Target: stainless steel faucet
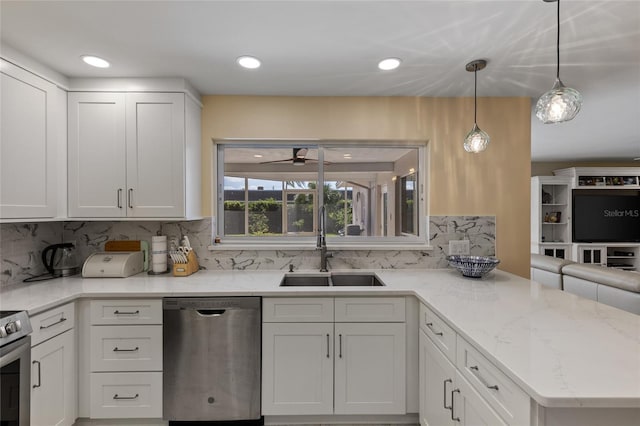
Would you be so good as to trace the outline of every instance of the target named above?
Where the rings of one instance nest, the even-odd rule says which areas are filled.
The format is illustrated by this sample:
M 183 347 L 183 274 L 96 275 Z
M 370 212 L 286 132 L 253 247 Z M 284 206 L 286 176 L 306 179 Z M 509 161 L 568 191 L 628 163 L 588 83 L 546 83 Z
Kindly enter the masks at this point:
M 320 260 L 320 272 L 328 272 L 327 265 L 327 259 L 332 257 L 332 253 L 327 252 L 326 240 L 325 217 L 325 206 L 323 205 L 320 210 L 319 225 L 318 233 L 317 238 L 317 246 L 320 250 L 321 259 Z

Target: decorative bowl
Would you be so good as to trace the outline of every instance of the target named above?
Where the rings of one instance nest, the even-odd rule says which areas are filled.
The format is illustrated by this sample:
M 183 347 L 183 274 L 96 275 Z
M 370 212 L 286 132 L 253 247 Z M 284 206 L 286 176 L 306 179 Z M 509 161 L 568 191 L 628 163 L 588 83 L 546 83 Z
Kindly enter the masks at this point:
M 446 257 L 449 263 L 449 265 L 461 272 L 464 277 L 479 278 L 495 268 L 500 263 L 499 259 L 493 257 L 461 255 L 451 255 Z

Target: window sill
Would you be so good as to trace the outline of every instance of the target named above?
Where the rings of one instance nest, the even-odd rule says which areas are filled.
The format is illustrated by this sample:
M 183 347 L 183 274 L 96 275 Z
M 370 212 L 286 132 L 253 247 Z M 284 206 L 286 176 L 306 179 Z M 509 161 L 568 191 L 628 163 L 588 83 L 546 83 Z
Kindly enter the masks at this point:
M 234 242 L 224 242 L 208 246 L 208 251 L 265 250 L 276 250 L 285 251 L 289 250 L 306 251 L 313 251 L 317 250 L 315 243 L 311 244 L 306 244 L 298 242 L 280 242 L 276 243 L 272 242 L 256 242 L 252 241 L 244 242 L 232 241 Z M 397 251 L 401 250 L 406 251 L 416 250 L 429 251 L 433 250 L 433 246 L 422 243 L 407 243 L 403 244 L 391 243 L 383 244 L 385 243 L 372 244 L 368 242 L 363 242 L 359 244 L 353 243 L 342 243 L 327 242 L 327 249 L 330 251 L 350 250 L 357 251 Z

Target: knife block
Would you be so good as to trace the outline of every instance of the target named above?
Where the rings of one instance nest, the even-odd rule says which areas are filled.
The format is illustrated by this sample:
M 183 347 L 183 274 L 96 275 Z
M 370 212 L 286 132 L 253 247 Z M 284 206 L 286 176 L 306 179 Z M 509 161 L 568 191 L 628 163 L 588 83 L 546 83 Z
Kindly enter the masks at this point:
M 190 251 L 187 257 L 187 263 L 173 263 L 173 275 L 177 277 L 182 276 L 188 276 L 198 271 L 199 269 L 199 265 L 194 251 Z

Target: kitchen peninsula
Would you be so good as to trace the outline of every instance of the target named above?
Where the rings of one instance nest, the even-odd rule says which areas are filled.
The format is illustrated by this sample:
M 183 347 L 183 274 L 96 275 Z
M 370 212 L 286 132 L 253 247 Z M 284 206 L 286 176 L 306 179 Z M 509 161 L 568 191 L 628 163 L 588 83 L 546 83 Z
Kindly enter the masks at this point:
M 544 286 L 502 271 L 494 271 L 481 280 L 465 279 L 453 270 L 414 271 L 408 270 L 380 270 L 374 272 L 387 286 L 371 288 L 327 287 L 288 288 L 279 286 L 284 274 L 278 271 L 264 271 L 200 272 L 188 278 L 154 277 L 139 275 L 125 279 L 94 279 L 68 278 L 5 290 L 1 294 L 3 309 L 24 309 L 33 315 L 74 300 L 114 298 L 159 298 L 171 296 L 208 296 L 317 297 L 351 297 L 402 296 L 416 299 L 427 311 L 432 312 L 458 336 L 458 351 L 461 344 L 468 344 L 473 350 L 517 386 L 518 390 L 529 398 L 530 406 L 525 407 L 530 425 L 605 424 L 634 424 L 640 414 L 640 317 L 623 311 Z M 407 310 L 407 339 L 416 338 L 418 317 Z M 418 374 L 408 363 L 407 377 Z M 80 336 L 80 349 L 85 344 Z

